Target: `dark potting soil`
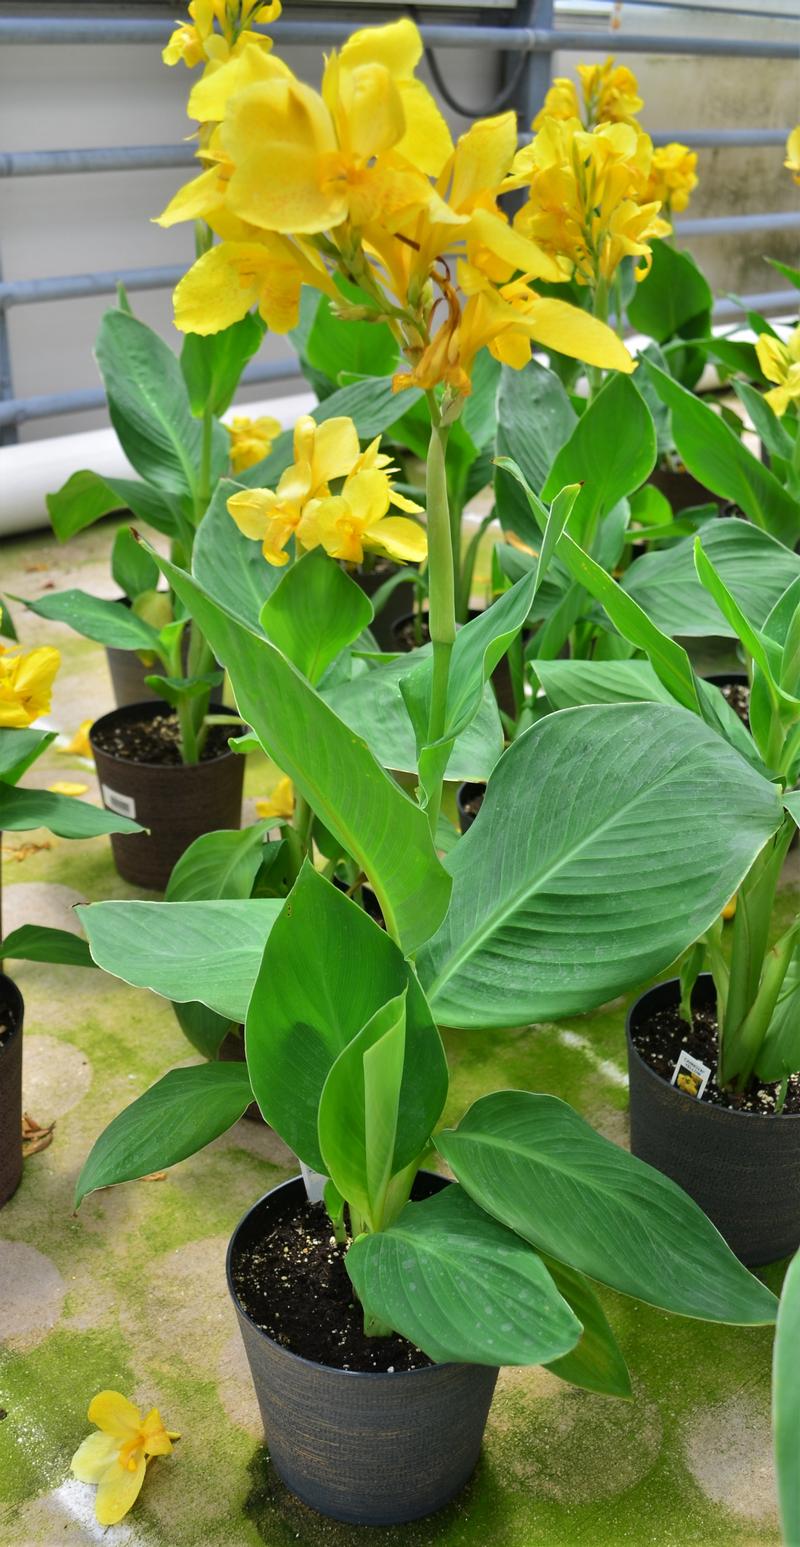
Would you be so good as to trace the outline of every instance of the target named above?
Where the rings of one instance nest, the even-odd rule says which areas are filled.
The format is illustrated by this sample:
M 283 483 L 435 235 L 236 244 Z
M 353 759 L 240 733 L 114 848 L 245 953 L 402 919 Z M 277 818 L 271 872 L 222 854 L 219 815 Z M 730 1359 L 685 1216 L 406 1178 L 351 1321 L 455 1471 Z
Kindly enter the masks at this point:
M 485 797 L 485 791 L 482 790 L 471 795 L 466 798 L 462 798 L 462 810 L 473 817 L 476 817 L 480 811 Z
M 336 1242 L 325 1206 L 306 1202 L 274 1226 L 261 1240 L 242 1249 L 232 1266 L 232 1277 L 238 1299 L 253 1321 L 277 1343 L 304 1358 L 333 1368 L 362 1372 L 400 1372 L 427 1366 L 433 1361 L 399 1334 L 381 1338 L 366 1337 L 363 1330 L 363 1314 L 345 1267 L 346 1246 Z
M 422 645 L 430 643 L 430 632 L 428 619 L 425 614 L 421 619 L 411 618 L 405 619 L 394 626 L 393 630 L 396 640 L 398 649 L 410 652 Z
M 719 688 L 723 696 L 745 726 L 749 729 L 750 725 L 749 713 L 750 701 L 750 685 L 743 683 L 729 683 Z
M 670 1083 L 679 1054 L 684 1049 L 707 1065 L 712 1072 L 701 1101 L 739 1111 L 767 1115 L 774 1114 L 780 1090 L 780 1084 L 764 1084 L 755 1079 L 744 1093 L 719 1088 L 716 1081 L 718 1058 L 718 1024 L 716 1014 L 708 1010 L 700 1010 L 694 1014 L 691 1029 L 680 1016 L 678 1006 L 657 1012 L 631 1033 L 634 1045 L 645 1062 L 663 1078 Z M 800 1113 L 800 1076 L 794 1074 L 789 1080 L 783 1112 L 787 1114 Z
M 177 715 L 166 713 L 148 717 L 140 722 L 125 721 L 112 727 L 101 727 L 92 731 L 93 741 L 101 751 L 128 762 L 166 766 L 183 766 L 179 748 L 180 729 Z M 210 726 L 200 760 L 205 763 L 219 757 L 228 751 L 228 739 L 236 730 L 235 725 Z

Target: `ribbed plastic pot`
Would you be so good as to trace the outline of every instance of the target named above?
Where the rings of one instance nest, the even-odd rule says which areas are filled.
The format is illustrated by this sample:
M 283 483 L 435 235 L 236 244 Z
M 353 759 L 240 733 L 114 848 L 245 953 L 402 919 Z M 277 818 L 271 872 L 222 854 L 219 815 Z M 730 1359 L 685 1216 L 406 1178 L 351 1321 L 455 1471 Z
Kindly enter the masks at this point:
M 633 1044 L 632 1032 L 658 1011 L 676 1006 L 681 995 L 677 978 L 648 990 L 635 1001 L 627 1017 L 628 1058 L 630 1089 L 631 1151 L 675 1181 L 700 1205 L 741 1260 L 750 1267 L 769 1263 L 794 1252 L 800 1245 L 800 1115 L 764 1115 L 733 1110 L 698 1100 L 667 1082 L 646 1063 Z M 692 1002 L 695 1008 L 714 1004 L 713 979 L 705 973 L 698 980 Z
M 0 972 L 0 1025 L 9 1027 L 9 1033 L 0 1043 L 0 1209 L 13 1195 L 22 1179 L 22 1052 L 24 1007 L 22 997 L 15 983 L 4 974 Z
M 106 654 L 115 702 L 119 708 L 142 702 L 156 702 L 156 694 L 147 685 L 145 678 L 154 672 L 162 669 L 157 662 L 150 666 L 145 666 L 135 651 L 106 647 Z
M 243 1247 L 267 1233 L 271 1223 L 302 1204 L 307 1194 L 300 1177 L 274 1188 L 251 1209 L 234 1231 L 228 1250 L 227 1275 L 259 1403 L 271 1460 L 286 1485 L 304 1502 L 325 1515 L 355 1525 L 396 1525 L 425 1516 L 444 1506 L 460 1491 L 475 1469 L 498 1372 L 494 1368 L 468 1364 L 433 1365 L 406 1372 L 362 1373 L 327 1367 L 300 1357 L 277 1344 L 252 1322 L 238 1301 L 232 1278 L 232 1265 Z M 429 1193 L 447 1183 L 440 1177 L 420 1178 Z
M 107 753 L 97 743 L 98 733 L 172 711 L 163 701 L 133 704 L 113 711 L 97 720 L 89 733 L 104 805 L 119 814 L 130 816 L 150 831 L 132 835 L 112 834 L 111 842 L 116 868 L 124 880 L 148 889 L 163 890 L 178 859 L 198 836 L 219 829 L 232 829 L 240 827 L 245 758 L 227 749 L 222 755 L 197 764 L 169 766 L 135 762 Z M 222 706 L 213 706 L 217 712 L 225 712 Z
M 462 835 L 466 833 L 475 821 L 477 813 L 469 810 L 469 802 L 485 793 L 485 785 L 477 782 L 465 782 L 458 786 L 456 793 L 456 802 L 459 824 Z

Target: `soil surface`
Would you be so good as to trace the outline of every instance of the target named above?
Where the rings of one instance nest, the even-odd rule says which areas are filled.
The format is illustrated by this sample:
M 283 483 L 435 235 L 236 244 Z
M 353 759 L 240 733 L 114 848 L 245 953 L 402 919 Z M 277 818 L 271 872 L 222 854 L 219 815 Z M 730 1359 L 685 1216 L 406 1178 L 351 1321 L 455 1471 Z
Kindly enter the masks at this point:
M 720 690 L 723 696 L 745 726 L 750 729 L 749 709 L 750 703 L 750 688 L 749 684 L 735 682 L 721 686 Z
M 460 799 L 460 810 L 474 819 L 481 809 L 485 796 L 485 787 L 472 784 L 467 784 Z
M 322 1204 L 307 1203 L 280 1222 L 260 1241 L 243 1249 L 231 1270 L 236 1293 L 251 1319 L 280 1345 L 305 1358 L 334 1368 L 363 1372 L 406 1371 L 426 1366 L 432 1363 L 424 1353 L 398 1334 L 384 1339 L 364 1336 L 362 1308 L 356 1299 L 345 1265 L 346 1247 L 336 1242 L 328 1215 Z
M 136 722 L 129 721 L 110 727 L 93 728 L 92 740 L 102 752 L 129 762 L 163 766 L 182 766 L 179 744 L 180 730 L 177 715 L 164 713 Z M 228 739 L 236 730 L 235 725 L 211 726 L 199 761 L 206 762 L 219 758 L 228 751 Z
M 712 1073 L 702 1098 L 703 1102 L 741 1111 L 766 1115 L 774 1114 L 780 1090 L 779 1084 L 764 1084 L 755 1079 L 744 1093 L 738 1093 L 721 1088 L 715 1082 L 718 1059 L 718 1024 L 716 1014 L 708 1010 L 695 1011 L 691 1028 L 681 1019 L 677 1006 L 658 1012 L 631 1033 L 634 1046 L 648 1065 L 669 1082 L 672 1077 L 680 1052 L 684 1049 L 711 1068 Z M 783 1112 L 787 1114 L 800 1113 L 800 1076 L 794 1074 L 789 1081 Z

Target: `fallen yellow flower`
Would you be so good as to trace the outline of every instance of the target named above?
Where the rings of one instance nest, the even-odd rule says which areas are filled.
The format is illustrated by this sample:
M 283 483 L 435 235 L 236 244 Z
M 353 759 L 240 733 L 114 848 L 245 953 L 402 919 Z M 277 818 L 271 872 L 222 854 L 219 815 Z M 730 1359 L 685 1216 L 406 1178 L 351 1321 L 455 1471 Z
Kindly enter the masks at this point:
M 57 649 L 47 646 L 40 647 L 25 653 L 17 653 L 0 643 L 0 728 L 25 728 L 50 709 L 53 682 L 60 663 L 60 655 Z
M 57 781 L 47 786 L 49 792 L 65 796 L 79 797 L 85 794 L 88 789 L 88 784 L 68 781 Z
M 288 776 L 284 776 L 277 783 L 270 796 L 256 800 L 255 805 L 257 814 L 260 819 L 277 818 L 284 818 L 289 819 L 293 815 L 295 803 L 294 787 L 292 781 Z
M 61 754 L 87 757 L 91 757 L 92 753 L 89 737 L 89 732 L 93 723 L 92 719 L 86 719 L 81 723 L 69 742 L 55 749 Z
M 79 1481 L 98 1485 L 95 1506 L 96 1518 L 101 1525 L 117 1524 L 133 1506 L 143 1485 L 147 1462 L 153 1456 L 171 1454 L 173 1442 L 179 1435 L 164 1428 L 159 1412 L 154 1407 L 143 1420 L 139 1409 L 118 1392 L 106 1389 L 92 1399 L 87 1416 L 99 1432 L 89 1435 L 81 1444 L 72 1459 L 71 1470 Z

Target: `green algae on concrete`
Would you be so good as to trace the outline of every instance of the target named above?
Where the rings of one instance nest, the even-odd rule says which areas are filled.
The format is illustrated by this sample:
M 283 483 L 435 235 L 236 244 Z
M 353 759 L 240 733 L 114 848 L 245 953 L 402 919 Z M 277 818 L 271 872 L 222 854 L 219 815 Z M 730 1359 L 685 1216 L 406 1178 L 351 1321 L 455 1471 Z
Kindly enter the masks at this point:
M 351 1547 L 485 1547 L 771 1547 L 778 1545 L 768 1433 L 771 1330 L 712 1327 L 668 1316 L 606 1291 L 601 1297 L 634 1373 L 634 1398 L 627 1404 L 577 1392 L 541 1369 L 502 1371 L 479 1468 L 465 1492 L 435 1518 L 397 1529 L 358 1529 L 323 1520 L 287 1493 L 261 1444 L 258 1412 L 224 1278 L 224 1248 L 236 1221 L 257 1196 L 295 1169 L 287 1149 L 265 1127 L 245 1121 L 168 1175 L 93 1194 L 76 1218 L 71 1210 L 75 1177 L 94 1139 L 112 1116 L 171 1066 L 198 1061 L 167 1003 L 95 972 L 11 963 L 26 1000 L 27 1088 L 37 1093 L 36 1119 L 57 1121 L 52 1146 L 27 1161 L 22 1187 L 0 1216 L 0 1412 L 0 1547 L 80 1547 L 93 1540 L 120 1547 Z M 610 1139 L 626 1142 L 624 1004 L 620 1001 L 591 1015 L 500 1034 L 446 1033 L 453 1078 L 446 1119 L 451 1123 L 484 1091 L 508 1086 L 550 1091 L 570 1101 Z M 142 1405 L 158 1404 L 169 1427 L 182 1431 L 173 1456 L 152 1464 L 140 1501 L 122 1526 L 103 1531 L 93 1523 L 93 1490 L 69 1478 L 69 1458 L 89 1428 L 84 1414 L 93 1394 L 114 1386 Z M 76 583 L 110 595 L 107 565 L 113 526 L 107 522 L 61 548 L 46 534 L 1 546 L 3 586 L 20 594 Z M 43 848 L 4 866 L 8 898 L 21 882 L 69 889 L 92 900 L 136 895 L 114 872 L 106 839 Z M 15 609 L 24 642 L 55 640 L 66 656 L 53 719 L 65 731 L 112 704 L 102 649 Z M 89 768 L 51 752 L 41 767 L 49 780 L 72 776 L 93 785 Z M 264 763 L 248 767 L 247 794 L 264 792 Z M 778 913 L 794 906 L 797 877 L 790 870 Z M 780 1267 L 764 1275 L 778 1288 Z

